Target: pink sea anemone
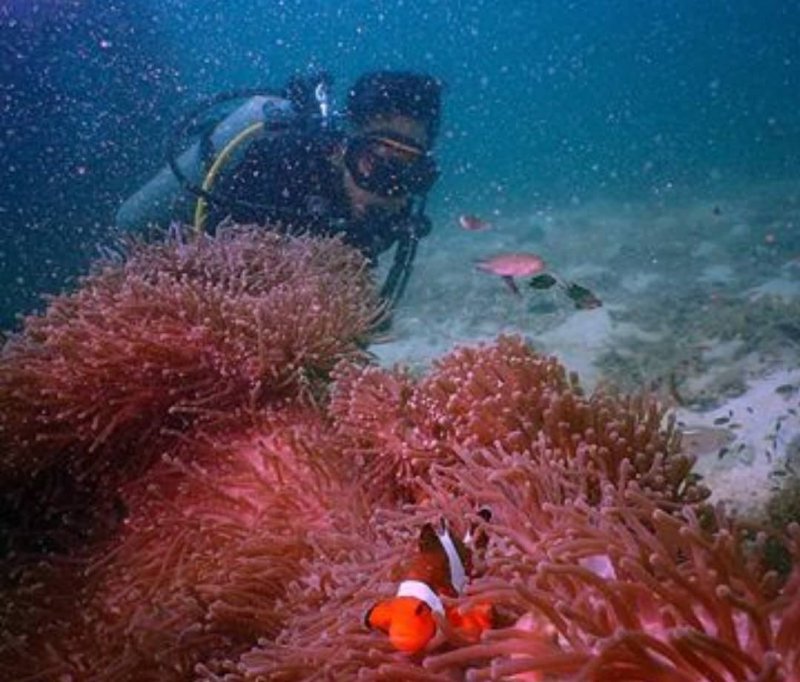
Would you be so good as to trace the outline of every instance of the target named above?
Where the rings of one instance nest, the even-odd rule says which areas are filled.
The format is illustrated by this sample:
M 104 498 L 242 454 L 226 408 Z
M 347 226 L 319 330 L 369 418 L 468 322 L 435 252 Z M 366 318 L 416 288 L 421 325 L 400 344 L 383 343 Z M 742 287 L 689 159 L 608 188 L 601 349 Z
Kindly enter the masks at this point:
M 307 578 L 327 586 L 327 600 L 304 605 L 307 576 L 291 586 L 290 596 L 297 610 L 275 641 L 263 642 L 236 660 L 208 662 L 200 668 L 207 681 L 360 679 L 373 680 L 604 680 L 617 679 L 731 682 L 742 680 L 788 680 L 800 675 L 800 640 L 795 633 L 800 607 L 792 590 L 798 579 L 798 528 L 782 539 L 796 566 L 787 584 L 764 562 L 764 537 L 703 502 L 706 492 L 696 481 L 662 410 L 648 401 L 601 395 L 585 398 L 559 367 L 510 337 L 490 346 L 454 351 L 422 380 L 380 369 L 343 368 L 332 404 L 345 456 L 356 459 L 363 482 L 395 488 L 394 495 L 380 496 L 370 524 L 374 533 L 337 560 L 313 562 Z M 374 602 L 395 590 L 396 570 L 420 525 L 439 513 L 463 528 L 480 505 L 492 508 L 489 546 L 463 606 L 492 602 L 496 611 L 496 627 L 475 644 L 453 638 L 421 657 L 410 658 L 395 652 L 388 641 L 363 630 L 360 617 Z M 415 409 L 415 401 L 425 401 L 429 410 Z M 430 434 L 432 422 L 442 429 L 434 436 Z
M 357 496 L 336 489 L 336 460 L 325 461 L 327 424 L 318 404 L 325 399 L 330 371 L 338 360 L 364 358 L 362 347 L 381 309 L 362 256 L 339 241 L 279 236 L 260 229 L 232 227 L 197 241 L 134 246 L 126 262 L 108 264 L 84 280 L 77 292 L 54 298 L 43 315 L 28 317 L 22 332 L 5 347 L 0 364 L 2 523 L 0 549 L 9 578 L 0 585 L 4 598 L 0 668 L 5 679 L 61 675 L 85 677 L 92 671 L 101 679 L 152 679 L 188 675 L 199 656 L 237 650 L 237 643 L 276 633 L 288 613 L 276 608 L 286 586 L 315 549 L 306 537 L 310 526 L 331 529 L 337 506 L 325 498 L 331 488 L 355 503 Z
M 252 408 L 303 392 L 310 395 L 326 383 L 325 376 L 340 358 L 356 356 L 380 310 L 363 257 L 338 241 L 279 236 L 266 230 L 229 227 L 212 236 L 186 242 L 135 246 L 123 264 L 107 264 L 82 281 L 76 292 L 53 298 L 44 314 L 27 317 L 22 333 L 7 343 L 0 361 L 0 444 L 4 451 L 0 482 L 30 476 L 53 465 L 69 469 L 77 477 L 95 477 L 148 468 L 153 439 L 169 439 L 194 425 L 227 419 L 238 410 Z
M 84 524 L 104 532 L 52 546 L 7 534 L 2 585 L 0 676 L 9 679 L 180 680 L 477 680 L 788 681 L 800 678 L 800 530 L 792 526 L 772 539 L 709 505 L 665 411 L 651 400 L 585 392 L 557 361 L 537 354 L 516 336 L 451 352 L 425 376 L 367 366 L 360 346 L 380 308 L 361 259 L 337 241 L 316 242 L 235 229 L 198 244 L 140 247 L 126 265 L 112 266 L 89 278 L 75 294 L 57 298 L 42 316 L 31 319 L 0 360 L 0 386 L 3 498 L 34 536 L 51 536 L 47 501 L 28 514 L 25 502 L 42 490 L 64 510 L 90 510 Z M 394 592 L 400 568 L 423 523 L 445 516 L 459 533 L 482 522 L 491 541 L 475 562 L 476 574 L 460 604 L 492 603 L 494 626 L 476 643 L 443 628 L 433 647 L 413 658 L 395 651 L 385 636 L 364 629 L 361 617 L 374 602 Z M 792 562 L 788 575 L 775 574 L 764 559 L 767 541 L 777 541 Z M 488 525 L 475 512 L 485 505 L 493 512 Z
M 330 408 L 345 451 L 358 461 L 367 488 L 383 493 L 399 494 L 403 499 L 417 499 L 416 485 L 429 466 L 456 462 L 455 448 L 499 447 L 581 473 L 576 479 L 587 486 L 586 495 L 597 497 L 600 483 L 609 482 L 622 486 L 633 477 L 666 507 L 701 501 L 708 493 L 691 473 L 693 460 L 680 452 L 678 435 L 657 402 L 642 398 L 617 397 L 599 392 L 587 397 L 578 384 L 555 359 L 534 353 L 519 337 L 500 337 L 495 344 L 477 348 L 459 348 L 435 363 L 433 372 L 416 382 L 400 370 L 390 371 L 343 365 L 336 369 L 336 382 Z

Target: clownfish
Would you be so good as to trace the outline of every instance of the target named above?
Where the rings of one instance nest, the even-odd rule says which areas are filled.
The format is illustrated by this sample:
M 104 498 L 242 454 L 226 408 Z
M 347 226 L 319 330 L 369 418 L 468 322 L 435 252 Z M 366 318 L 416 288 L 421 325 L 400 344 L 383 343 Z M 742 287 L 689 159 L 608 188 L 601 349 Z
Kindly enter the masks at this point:
M 394 597 L 377 602 L 367 613 L 364 620 L 367 627 L 386 633 L 395 649 L 412 655 L 424 649 L 437 633 L 437 623 L 434 614 L 444 617 L 459 634 L 468 640 L 477 641 L 482 632 L 492 626 L 492 609 L 490 604 L 479 604 L 464 612 L 456 606 L 444 606 L 441 596 L 459 597 L 463 592 L 472 568 L 472 555 L 464 542 L 452 535 L 444 521 L 438 530 L 430 523 L 424 525 L 419 538 L 417 553 L 413 557 Z M 490 512 L 484 508 L 478 513 L 485 520 L 490 519 Z M 466 542 L 475 541 L 469 532 L 465 538 Z M 480 540 L 474 544 L 480 547 Z

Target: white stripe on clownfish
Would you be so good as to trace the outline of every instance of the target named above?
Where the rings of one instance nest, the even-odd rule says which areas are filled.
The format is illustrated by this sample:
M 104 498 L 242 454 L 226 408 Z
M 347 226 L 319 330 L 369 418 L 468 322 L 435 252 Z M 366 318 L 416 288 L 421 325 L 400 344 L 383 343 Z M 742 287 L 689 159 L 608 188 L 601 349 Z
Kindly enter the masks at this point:
M 441 615 L 445 613 L 444 606 L 438 595 L 424 582 L 417 580 L 404 580 L 399 585 L 396 594 L 397 597 L 412 597 L 418 599 L 428 605 L 432 611 Z
M 442 532 L 437 531 L 437 536 L 448 560 L 451 584 L 457 594 L 461 594 L 465 587 L 467 577 L 465 567 L 459 555 L 454 542 L 448 528 L 445 526 Z

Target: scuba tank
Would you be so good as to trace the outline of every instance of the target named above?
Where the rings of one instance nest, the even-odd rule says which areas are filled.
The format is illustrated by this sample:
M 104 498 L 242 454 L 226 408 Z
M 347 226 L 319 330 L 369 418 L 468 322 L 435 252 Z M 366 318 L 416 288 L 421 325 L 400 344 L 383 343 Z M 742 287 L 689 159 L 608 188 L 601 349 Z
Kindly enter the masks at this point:
M 229 198 L 214 191 L 214 182 L 224 167 L 241 159 L 250 141 L 272 135 L 277 136 L 297 127 L 335 130 L 340 114 L 333 109 L 330 94 L 331 79 L 324 71 L 305 76 L 295 74 L 281 91 L 258 89 L 221 93 L 205 100 L 180 120 L 168 142 L 167 163 L 152 179 L 122 204 L 116 215 L 116 224 L 120 229 L 141 232 L 151 228 L 167 229 L 173 221 L 194 225 L 196 232 L 204 232 L 208 203 L 217 203 L 223 206 L 232 204 Z M 422 195 L 403 235 L 399 239 L 392 264 L 379 293 L 387 303 L 387 310 L 391 310 L 402 295 L 413 267 L 419 239 L 431 231 L 431 223 L 424 215 L 425 197 Z M 220 121 L 205 125 L 201 123 L 213 109 L 243 98 L 245 102 Z M 181 152 L 179 145 L 191 135 L 199 138 Z M 383 325 L 391 323 L 388 314 Z M 205 127 L 204 135 L 197 132 Z
M 115 222 L 121 230 L 142 231 L 154 227 L 166 228 L 173 220 L 194 224 L 202 230 L 208 202 L 214 200 L 212 185 L 222 168 L 241 155 L 246 143 L 269 134 L 275 135 L 313 119 L 323 128 L 331 125 L 333 114 L 329 95 L 330 79 L 323 73 L 312 77 L 293 77 L 283 90 L 276 92 L 263 89 L 241 90 L 216 95 L 204 101 L 180 120 L 168 144 L 168 163 L 149 181 L 123 203 L 116 213 Z M 177 147 L 187 134 L 197 128 L 202 117 L 222 104 L 247 98 L 242 104 L 179 154 Z

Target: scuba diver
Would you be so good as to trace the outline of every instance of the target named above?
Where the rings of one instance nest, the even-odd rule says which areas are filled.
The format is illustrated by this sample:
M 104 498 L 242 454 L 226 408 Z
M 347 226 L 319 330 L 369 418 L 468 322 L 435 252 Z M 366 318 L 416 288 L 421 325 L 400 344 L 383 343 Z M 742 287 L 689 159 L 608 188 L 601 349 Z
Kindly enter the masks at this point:
M 344 115 L 333 111 L 330 94 L 331 80 L 326 73 L 293 77 L 280 92 L 248 91 L 218 96 L 182 120 L 167 152 L 169 165 L 122 206 L 116 216 L 120 228 L 139 231 L 154 226 L 166 227 L 173 220 L 192 222 L 198 231 L 212 231 L 226 217 L 240 223 L 267 224 L 282 231 L 326 235 L 339 234 L 375 264 L 379 255 L 395 246 L 394 260 L 380 293 L 392 305 L 402 295 L 415 257 L 418 240 L 431 232 L 431 222 L 424 213 L 425 200 L 439 173 L 431 151 L 440 126 L 442 82 L 428 75 L 402 71 L 376 71 L 362 75 L 348 91 Z M 221 103 L 244 95 L 250 95 L 247 101 L 222 121 L 206 127 L 195 144 L 179 155 L 176 150 L 179 137 L 198 132 L 200 115 Z

